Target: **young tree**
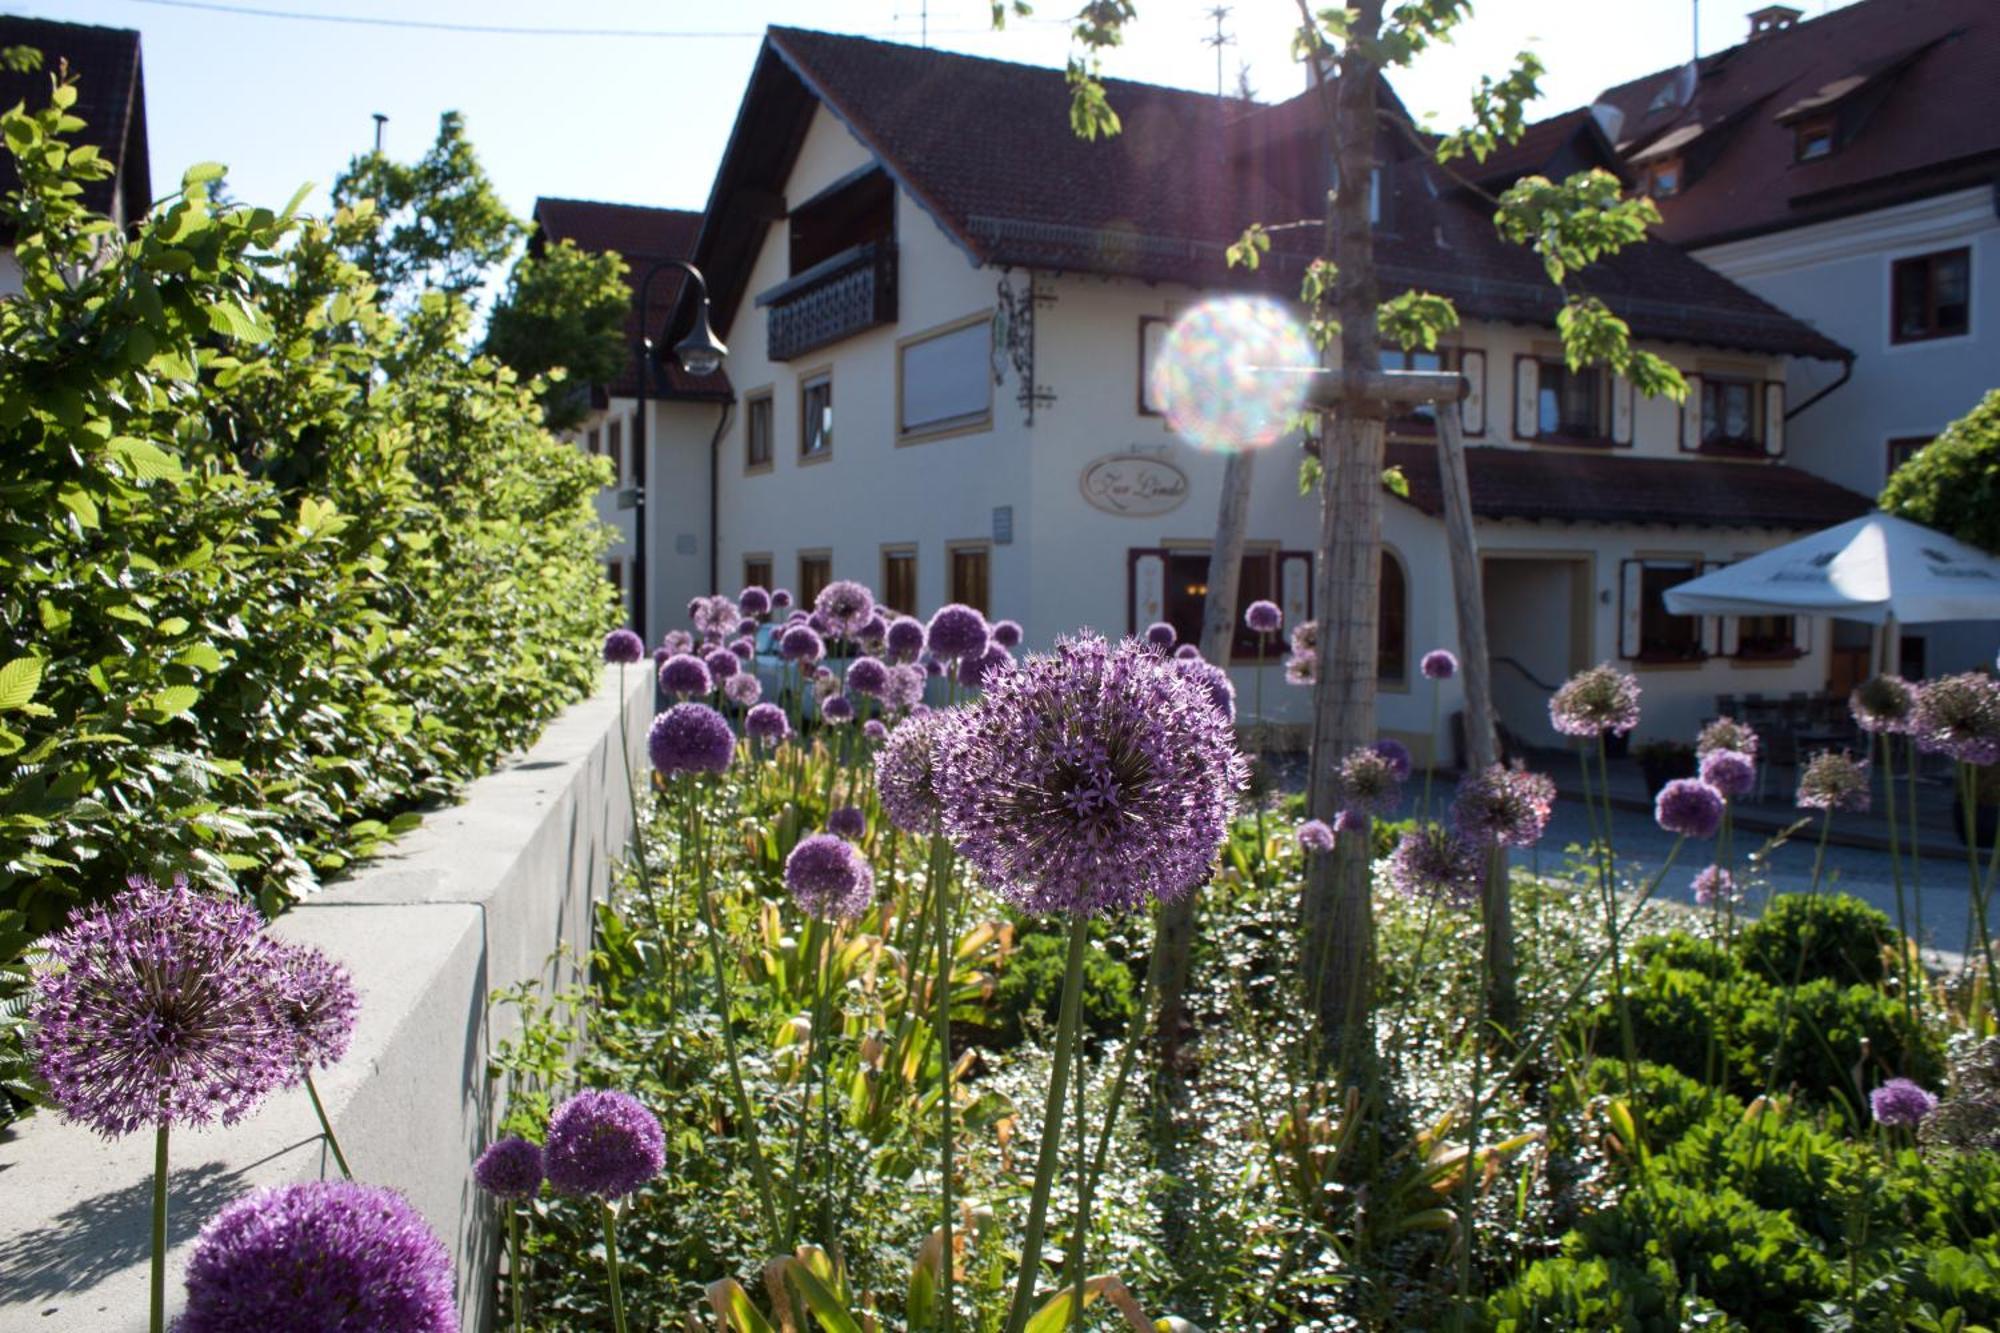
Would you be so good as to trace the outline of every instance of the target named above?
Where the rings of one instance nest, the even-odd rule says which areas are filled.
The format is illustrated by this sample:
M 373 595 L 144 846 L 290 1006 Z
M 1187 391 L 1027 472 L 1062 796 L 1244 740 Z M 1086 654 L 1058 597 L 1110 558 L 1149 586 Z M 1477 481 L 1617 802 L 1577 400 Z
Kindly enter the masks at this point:
M 540 255 L 526 254 L 515 265 L 506 291 L 491 313 L 484 343 L 484 352 L 515 370 L 525 380 L 539 380 L 536 391 L 552 429 L 575 426 L 588 411 L 587 387 L 611 382 L 628 362 L 631 352 L 623 327 L 632 299 L 625 260 L 614 251 L 586 252 L 564 239 L 546 247 Z
M 375 227 L 351 245 L 348 257 L 372 277 L 388 301 L 406 305 L 430 291 L 463 300 L 482 283 L 489 270 L 505 258 L 524 232 L 521 223 L 508 211 L 476 157 L 459 113 L 449 110 L 440 117 L 438 136 L 429 150 L 413 164 L 396 163 L 378 151 L 355 157 L 334 182 L 332 193 L 335 209 L 372 207 Z
M 1878 501 L 1882 510 L 1930 526 L 1989 552 L 2000 553 L 2000 388 L 1988 392 L 1980 404 L 1949 427 L 1890 475 Z

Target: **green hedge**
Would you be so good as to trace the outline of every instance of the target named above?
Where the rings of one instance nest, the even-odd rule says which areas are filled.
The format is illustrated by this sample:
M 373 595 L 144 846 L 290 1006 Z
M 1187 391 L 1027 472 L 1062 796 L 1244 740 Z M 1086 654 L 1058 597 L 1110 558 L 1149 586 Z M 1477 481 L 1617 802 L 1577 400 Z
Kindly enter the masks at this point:
M 439 296 L 392 315 L 341 252 L 374 225 L 365 209 L 323 221 L 213 202 L 221 167 L 196 167 L 129 237 L 78 207 L 77 185 L 106 173 L 90 149 L 71 149 L 73 89 L 58 86 L 51 107 L 0 118 L 24 186 L 8 204 L 25 291 L 0 305 L 0 1018 L 0 1083 L 15 1099 L 27 1094 L 18 1028 L 26 949 L 76 905 L 116 894 L 128 875 L 185 875 L 274 911 L 414 819 L 413 806 L 445 795 L 535 734 L 597 679 L 597 641 L 614 614 L 591 497 L 608 480 L 603 465 L 548 435 L 532 397 L 503 370 L 466 352 L 467 311 Z

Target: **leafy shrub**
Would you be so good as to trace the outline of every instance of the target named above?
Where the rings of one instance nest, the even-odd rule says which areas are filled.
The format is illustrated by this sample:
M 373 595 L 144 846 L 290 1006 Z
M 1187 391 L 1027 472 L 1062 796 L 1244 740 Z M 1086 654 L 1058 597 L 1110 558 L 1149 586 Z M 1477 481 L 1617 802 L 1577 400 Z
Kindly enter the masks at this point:
M 1739 1075 L 1754 1081 L 1774 1062 L 1775 1085 L 1820 1100 L 1844 1099 L 1858 1120 L 1865 1119 L 1864 1092 L 1884 1077 L 1899 1073 L 1929 1087 L 1939 1087 L 1945 1066 L 1936 1045 L 1913 1022 L 1900 1001 L 1868 985 L 1841 986 L 1824 977 L 1798 987 L 1787 1002 L 1785 991 L 1767 987 L 1763 998 L 1745 1006 L 1740 1018 L 1749 1063 L 1739 1063 Z M 1855 1084 L 1855 1070 L 1860 1069 L 1861 1086 Z
M 1762 917 L 1745 928 L 1738 943 L 1744 965 L 1754 975 L 1778 985 L 1823 979 L 1842 985 L 1880 983 L 1886 973 L 1885 951 L 1893 951 L 1895 934 L 1887 915 L 1860 900 L 1843 894 L 1825 895 L 1786 894 L 1775 897 Z
M 1938 529 L 1988 551 L 2000 552 L 2000 467 L 1995 464 L 2000 451 L 2000 389 L 1994 389 L 1968 414 L 1948 427 L 1889 477 L 1879 499 L 1882 510 Z
M 1039 928 L 1032 921 L 1017 921 L 1015 948 L 999 972 L 989 1013 L 992 1032 L 984 1042 L 1002 1050 L 1017 1045 L 1025 1038 L 1025 1017 L 1031 1012 L 1040 1013 L 1052 1033 L 1058 1020 L 1066 959 L 1067 934 Z M 1095 921 L 1091 930 L 1098 943 L 1087 952 L 1084 973 L 1082 1020 L 1084 1031 L 1098 1040 L 1125 1034 L 1140 1001 L 1131 968 L 1101 946 L 1106 927 Z
M 592 500 L 607 472 L 542 430 L 537 404 L 504 370 L 465 353 L 466 309 L 434 294 L 399 319 L 388 315 L 341 247 L 372 232 L 365 208 L 324 222 L 213 201 L 220 166 L 200 166 L 127 237 L 78 205 L 76 187 L 108 170 L 88 153 L 68 154 L 75 88 L 59 85 L 50 108 L 3 117 L 24 188 L 7 204 L 24 290 L 0 305 L 0 669 L 11 688 L 0 690 L 0 1020 L 26 980 L 21 950 L 78 904 L 116 894 L 129 874 L 186 875 L 217 890 L 246 892 L 270 913 L 414 820 L 413 804 L 446 795 L 535 732 L 597 679 L 595 642 L 612 614 Z M 0 1043 L 0 1083 L 17 1099 L 28 1092 L 16 1042 Z
M 1561 1257 L 1534 1262 L 1517 1280 L 1488 1300 L 1485 1314 L 1494 1333 L 1529 1333 L 1551 1329 L 1606 1331 L 1613 1333 L 1679 1333 L 1699 1311 L 1683 1306 L 1708 1304 L 1698 1299 L 1685 1303 L 1677 1290 L 1672 1269 L 1664 1259 L 1651 1258 L 1638 1265 L 1621 1259 Z M 1714 1329 L 1731 1325 L 1711 1319 L 1699 1326 Z
M 1637 1067 L 1637 1101 L 1644 1109 L 1647 1142 L 1655 1148 L 1671 1144 L 1711 1117 L 1734 1119 L 1741 1117 L 1742 1104 L 1727 1094 L 1687 1076 L 1674 1067 L 1641 1060 Z M 1622 1059 L 1602 1058 L 1591 1063 L 1586 1080 L 1586 1091 L 1596 1096 L 1633 1098 Z
M 1832 1245 L 1841 1241 L 1849 1229 L 1848 1201 L 1862 1195 L 1873 1161 L 1864 1147 L 1814 1125 L 1810 1120 L 1768 1109 L 1755 1116 L 1714 1116 L 1692 1126 L 1660 1156 L 1663 1167 L 1678 1179 L 1735 1189 L 1761 1208 L 1784 1212 L 1821 1243 Z M 1877 1195 L 1877 1204 L 1892 1202 Z M 1877 1220 L 1889 1222 L 1885 1212 Z

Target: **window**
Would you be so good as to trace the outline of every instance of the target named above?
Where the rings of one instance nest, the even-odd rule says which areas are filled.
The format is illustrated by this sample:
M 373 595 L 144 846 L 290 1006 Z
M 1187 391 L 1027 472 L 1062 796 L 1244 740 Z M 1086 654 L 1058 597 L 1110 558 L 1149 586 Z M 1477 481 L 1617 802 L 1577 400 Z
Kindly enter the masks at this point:
M 1736 636 L 1735 657 L 1742 659 L 1789 659 L 1801 656 L 1794 617 L 1787 615 L 1740 616 L 1736 620 Z
M 587 450 L 593 456 L 601 453 L 600 442 L 600 431 L 594 427 L 588 431 L 586 436 Z
M 608 559 L 605 563 L 608 580 L 616 591 L 622 595 L 624 588 L 623 565 L 622 561 Z
M 1571 370 L 1563 360 L 1543 360 L 1539 362 L 1538 393 L 1536 404 L 1537 437 L 1563 440 L 1599 442 L 1611 437 L 1608 378 L 1599 366 Z
M 1402 370 L 1436 372 L 1457 369 L 1457 356 L 1453 348 L 1407 350 L 1395 345 L 1382 347 L 1380 355 L 1382 369 L 1386 371 Z M 1407 413 L 1387 419 L 1386 428 L 1391 437 L 1404 436 L 1434 437 L 1436 429 L 1436 410 L 1434 404 L 1420 404 L 1412 407 Z
M 1400 686 L 1408 681 L 1408 595 L 1406 575 L 1400 559 L 1384 546 L 1382 550 L 1378 595 L 1378 682 Z
M 798 205 L 789 215 L 789 272 L 796 276 L 859 245 L 894 240 L 895 194 L 891 180 L 880 167 L 870 167 L 831 186 L 822 193 Z
M 917 578 L 917 552 L 914 546 L 884 547 L 882 555 L 882 601 L 890 609 L 913 615 L 918 611 Z
M 807 609 L 812 608 L 820 592 L 832 581 L 830 553 L 823 551 L 813 552 L 800 552 L 798 559 L 798 575 L 794 605 Z
M 1892 268 L 1892 341 L 1898 343 L 1964 335 L 1969 331 L 1970 252 L 1967 247 L 1894 261 Z
M 985 613 L 990 611 L 990 552 L 984 544 L 949 547 L 948 556 L 950 576 L 949 599 Z
M 1138 412 L 1143 416 L 1165 415 L 1165 400 L 1159 395 L 1153 382 L 1154 370 L 1172 323 L 1164 317 L 1143 316 L 1139 323 Z
M 1830 156 L 1836 147 L 1836 120 L 1834 116 L 1827 115 L 1810 118 L 1795 125 L 1795 160 L 1802 162 L 1812 161 Z
M 769 390 L 746 398 L 745 410 L 745 470 L 769 469 L 773 462 L 773 397 Z
M 1700 382 L 1702 422 L 1700 444 L 1705 449 L 1749 449 L 1762 452 L 1764 436 L 1760 409 L 1764 386 L 1750 380 L 1703 376 Z
M 1683 174 L 1682 160 L 1677 156 L 1650 163 L 1646 169 L 1644 192 L 1655 199 L 1671 197 L 1679 192 Z
M 1637 559 L 1624 561 L 1621 567 L 1620 652 L 1622 657 L 1648 663 L 1674 663 L 1699 661 L 1707 655 L 1704 639 L 1704 617 L 1669 614 L 1663 597 L 1667 590 L 1700 574 L 1700 562 L 1692 559 Z
M 923 438 L 985 428 L 991 425 L 992 319 L 987 313 L 899 342 L 897 370 L 899 412 L 898 431 L 902 439 Z
M 770 556 L 765 554 L 743 556 L 743 583 L 745 587 L 755 586 L 770 590 L 773 579 L 773 562 Z
M 822 372 L 801 381 L 800 456 L 802 460 L 830 457 L 833 439 L 833 402 L 830 372 Z
M 623 420 L 612 420 L 606 428 L 606 454 L 613 465 L 613 485 L 623 485 L 625 476 L 623 457 Z
M 1933 440 L 1932 436 L 1894 437 L 1887 442 L 1887 472 L 1893 473 Z

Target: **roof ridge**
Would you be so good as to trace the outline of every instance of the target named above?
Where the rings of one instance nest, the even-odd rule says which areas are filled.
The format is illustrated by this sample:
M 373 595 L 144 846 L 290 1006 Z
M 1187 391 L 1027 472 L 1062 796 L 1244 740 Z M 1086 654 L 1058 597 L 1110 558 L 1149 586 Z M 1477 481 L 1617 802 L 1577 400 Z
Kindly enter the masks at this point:
M 39 24 L 54 27 L 84 30 L 101 33 L 111 33 L 130 37 L 137 41 L 142 40 L 142 30 L 105 24 L 84 23 L 36 15 L 0 14 L 0 25 L 13 24 Z
M 588 205 L 592 207 L 611 208 L 640 212 L 677 214 L 692 218 L 700 218 L 704 210 L 664 206 L 639 204 L 571 196 L 537 195 L 535 202 L 536 206 L 547 203 Z
M 1812 31 L 1822 35 L 1829 29 L 1863 14 L 1887 0 L 1854 0 L 1854 2 L 1810 16 L 1803 16 L 1789 26 L 1769 31 L 1755 38 L 1746 37 L 1727 47 L 1699 55 L 1696 60 L 1704 73 L 1721 67 L 1752 46 L 1762 49 L 1777 42 L 1788 40 L 1803 32 Z M 1646 84 L 1685 68 L 1688 62 L 1679 61 L 1601 89 L 1599 100 L 1605 100 L 1612 94 Z

